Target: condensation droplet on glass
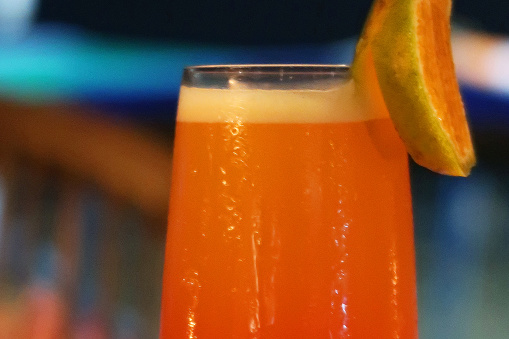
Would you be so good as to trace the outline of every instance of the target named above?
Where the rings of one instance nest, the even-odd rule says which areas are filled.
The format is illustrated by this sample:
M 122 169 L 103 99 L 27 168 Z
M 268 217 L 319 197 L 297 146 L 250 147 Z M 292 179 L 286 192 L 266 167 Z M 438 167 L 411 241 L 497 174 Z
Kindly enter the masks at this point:
M 252 333 L 256 333 L 259 327 L 256 320 L 255 319 L 251 319 L 250 322 L 250 332 Z
M 230 132 L 233 136 L 237 136 L 239 133 L 239 128 L 236 126 L 235 126 L 231 128 L 230 131 Z
M 192 272 L 188 272 L 182 279 L 182 280 L 187 286 L 192 287 L 200 288 L 201 287 L 198 279 L 199 275 L 197 271 L 190 271 Z
M 262 245 L 261 244 L 261 238 L 259 234 L 259 232 L 255 231 L 253 234 L 254 243 L 258 246 Z M 253 227 L 257 227 L 258 225 L 257 223 L 253 223 Z

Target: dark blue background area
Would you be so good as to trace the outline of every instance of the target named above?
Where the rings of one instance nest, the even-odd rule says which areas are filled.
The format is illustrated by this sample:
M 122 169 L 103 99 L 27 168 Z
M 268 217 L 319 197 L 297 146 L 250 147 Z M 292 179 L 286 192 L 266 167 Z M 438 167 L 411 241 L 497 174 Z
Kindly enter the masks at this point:
M 461 90 L 465 106 L 467 110 L 470 122 L 475 129 L 480 132 L 505 132 L 509 133 L 509 93 L 503 93 L 495 92 L 466 85 L 463 85 Z
M 253 44 L 310 43 L 335 41 L 359 34 L 372 2 L 371 0 L 178 0 L 154 0 L 148 1 L 126 0 L 42 0 L 38 17 L 41 22 L 56 21 L 74 24 L 93 31 L 111 35 L 157 39 L 229 44 Z M 506 12 L 503 8 L 504 0 L 454 0 L 453 5 L 455 18 L 465 23 L 493 33 L 509 33 L 509 23 Z

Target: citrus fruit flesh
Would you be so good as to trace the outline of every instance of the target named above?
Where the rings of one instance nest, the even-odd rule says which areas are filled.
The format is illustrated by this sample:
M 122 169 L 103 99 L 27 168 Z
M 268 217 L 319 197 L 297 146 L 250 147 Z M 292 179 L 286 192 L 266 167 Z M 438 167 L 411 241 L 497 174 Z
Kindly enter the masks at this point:
M 450 38 L 450 28 L 451 0 L 375 0 L 357 47 L 352 67 L 352 74 L 361 95 L 365 96 L 365 100 L 378 109 L 387 109 L 395 127 L 415 162 L 438 173 L 457 176 L 467 176 L 475 163 L 475 157 L 469 129 L 455 73 Z

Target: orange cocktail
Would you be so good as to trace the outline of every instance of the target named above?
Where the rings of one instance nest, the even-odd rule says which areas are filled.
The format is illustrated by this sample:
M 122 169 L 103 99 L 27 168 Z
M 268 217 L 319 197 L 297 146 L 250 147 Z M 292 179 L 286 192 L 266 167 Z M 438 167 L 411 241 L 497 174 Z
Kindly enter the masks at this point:
M 356 98 L 354 84 L 349 78 L 347 68 L 330 66 L 234 66 L 192 68 L 185 71 L 178 109 L 161 316 L 161 338 L 417 338 L 417 315 L 412 215 L 406 152 L 388 117 L 379 112 L 368 111 Z

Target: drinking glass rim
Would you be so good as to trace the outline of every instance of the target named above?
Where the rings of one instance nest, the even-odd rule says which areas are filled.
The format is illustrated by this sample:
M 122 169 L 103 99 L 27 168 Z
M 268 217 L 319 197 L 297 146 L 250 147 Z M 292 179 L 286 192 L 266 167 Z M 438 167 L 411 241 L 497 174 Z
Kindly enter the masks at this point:
M 324 89 L 336 86 L 337 88 L 338 81 L 346 81 L 351 78 L 350 67 L 346 65 L 306 64 L 234 64 L 230 65 L 207 65 L 187 67 L 184 69 L 181 86 L 212 88 L 231 89 L 235 88 L 280 89 L 316 89 L 320 88 Z
M 282 72 L 294 74 L 311 73 L 348 73 L 350 69 L 350 66 L 345 64 L 220 64 L 216 65 L 202 65 L 188 66 L 184 68 L 184 72 L 195 73 L 205 73 L 209 74 L 220 73 L 249 73 L 278 74 Z

